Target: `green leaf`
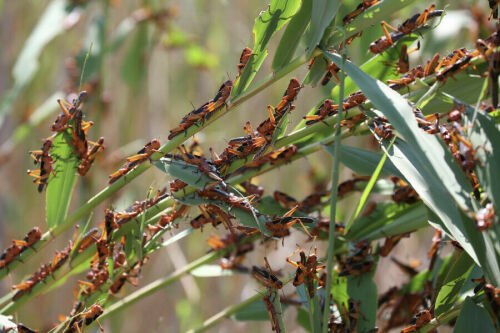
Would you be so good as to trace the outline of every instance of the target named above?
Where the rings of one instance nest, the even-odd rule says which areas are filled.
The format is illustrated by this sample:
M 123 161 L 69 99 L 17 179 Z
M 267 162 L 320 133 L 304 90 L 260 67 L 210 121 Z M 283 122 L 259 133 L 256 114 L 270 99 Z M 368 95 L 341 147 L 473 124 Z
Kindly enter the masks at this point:
M 252 54 L 241 75 L 236 81 L 232 90 L 231 96 L 232 100 L 236 98 L 249 86 L 268 54 L 267 45 L 272 36 L 288 22 L 295 14 L 300 7 L 301 0 L 272 0 L 269 9 L 260 14 L 256 21 L 253 29 L 254 39 L 254 46 Z
M 77 157 L 72 144 L 72 137 L 69 130 L 57 134 L 53 140 L 53 146 L 50 153 L 54 161 L 53 170 L 55 174 L 51 174 L 48 179 L 48 183 L 46 193 L 46 219 L 49 229 L 53 229 L 63 222 L 67 215 L 69 206 L 76 181 L 77 174 L 76 171 L 80 161 Z
M 483 308 L 475 304 L 472 298 L 467 297 L 461 310 L 454 328 L 454 333 L 492 333 L 496 331 L 490 316 L 487 311 Z
M 326 29 L 334 19 L 340 5 L 340 0 L 314 0 L 312 6 L 312 11 L 311 20 L 310 33 L 308 37 L 307 48 L 306 46 L 307 57 L 309 57 L 322 39 Z
M 354 147 L 342 145 L 341 150 L 341 162 L 357 173 L 364 175 L 373 174 L 377 166 L 377 163 L 382 159 L 382 154 Z M 389 159 L 384 164 L 381 171 L 382 174 L 387 176 L 392 175 L 396 176 L 400 178 L 404 178 L 399 171 Z M 325 149 L 330 152 L 332 150 L 330 146 L 326 146 Z
M 435 302 L 435 317 L 450 310 L 458 299 L 461 290 L 472 270 L 474 266 L 474 262 L 466 252 L 461 251 L 448 272 Z
M 383 115 L 387 117 L 396 130 L 404 137 L 406 142 L 397 139 L 388 156 L 424 201 L 441 219 L 453 236 L 477 263 L 481 265 L 491 279 L 500 278 L 497 265 L 489 261 L 496 259 L 486 257 L 477 250 L 485 247 L 483 239 L 478 236 L 471 220 L 458 208 L 457 204 L 464 209 L 472 210 L 471 187 L 463 172 L 455 162 L 450 152 L 436 136 L 428 134 L 419 128 L 412 112 L 412 108 L 404 98 L 384 84 L 366 74 L 348 60 L 345 64 L 345 70 L 348 74 Z M 327 56 L 338 65 L 342 62 L 339 55 L 325 52 Z M 443 200 L 443 198 L 450 198 L 453 200 Z
M 309 23 L 311 18 L 312 4 L 312 0 L 303 0 L 301 7 L 297 13 L 293 17 L 290 21 L 281 38 L 272 63 L 272 67 L 273 71 L 277 71 L 287 65 L 291 60 L 301 40 L 301 38 Z
M 153 165 L 154 165 L 159 169 L 175 178 L 179 179 L 190 185 L 197 187 L 198 189 L 202 189 L 206 188 L 206 186 L 215 182 L 215 180 L 211 178 L 204 173 L 200 172 L 197 166 L 181 161 L 174 159 L 164 157 L 157 161 L 153 161 Z
M 376 265 L 375 263 L 371 272 L 363 274 L 360 276 L 348 276 L 347 281 L 347 292 L 350 298 L 356 301 L 361 314 L 358 324 L 358 332 L 366 332 L 375 327 L 378 293 L 378 288 L 373 279 L 375 273 Z
M 64 0 L 53 0 L 47 7 L 28 38 L 25 42 L 22 50 L 17 58 L 17 60 L 13 67 L 12 72 L 14 83 L 13 87 L 2 99 L 0 106 L 0 127 L 3 122 L 4 116 L 10 109 L 13 103 L 22 91 L 31 81 L 37 72 L 39 65 L 39 58 L 44 48 L 57 36 L 65 31 L 65 17 L 71 13 L 68 12 L 69 8 Z

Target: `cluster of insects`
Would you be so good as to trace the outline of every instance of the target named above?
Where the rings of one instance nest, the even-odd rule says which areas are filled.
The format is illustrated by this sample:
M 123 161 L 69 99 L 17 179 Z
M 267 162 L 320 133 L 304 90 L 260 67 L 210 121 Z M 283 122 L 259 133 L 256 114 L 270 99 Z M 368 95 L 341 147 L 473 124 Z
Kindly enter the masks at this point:
M 93 294 L 119 295 L 127 282 L 135 286 L 149 257 L 147 250 L 138 257 L 131 258 L 125 249 L 136 240 L 144 250 L 156 241 L 166 231 L 177 226 L 177 219 L 187 219 L 191 228 L 202 231 L 221 225 L 226 232 L 223 236 L 213 234 L 206 240 L 210 251 L 221 251 L 220 268 L 249 274 L 266 288 L 263 300 L 273 331 L 281 332 L 280 311 L 276 306 L 277 297 L 284 303 L 303 305 L 301 301 L 278 295 L 286 283 L 280 272 L 273 271 L 266 256 L 263 266 L 245 266 L 246 256 L 255 249 L 254 241 L 259 233 L 263 242 L 284 240 L 295 229 L 304 231 L 308 242 L 326 238 L 331 227 L 340 236 L 347 228 L 340 222 L 333 222 L 321 215 L 333 190 L 337 190 L 337 196 L 341 199 L 365 186 L 371 176 L 354 175 L 329 191 L 324 183 L 301 200 L 279 190 L 274 191 L 271 200 L 283 212 L 270 215 L 259 211 L 265 189 L 249 180 L 231 185 L 230 178 L 267 165 L 276 167 L 300 157 L 300 144 L 275 147 L 281 123 L 288 121 L 287 115 L 295 109 L 294 102 L 303 86 L 297 78 L 292 78 L 277 106 L 268 105 L 266 118 L 254 129 L 248 121 L 243 128 L 245 135 L 228 140 L 228 146 L 218 155 L 212 149 L 206 157 L 195 137 L 189 146 L 181 145 L 172 153 L 163 154 L 159 140 L 153 139 L 110 175 L 108 181 L 111 185 L 156 154 L 162 155 L 172 163 L 182 164 L 210 180 L 205 187 L 184 194 L 186 199 L 201 200 L 201 205 L 182 201 L 182 192 L 190 186 L 182 179 L 172 179 L 168 189 L 159 189 L 153 197 L 135 202 L 123 211 L 105 210 L 103 221 L 55 254 L 52 261 L 43 265 L 23 282 L 12 286 L 14 302 L 33 291 L 73 258 L 85 252 L 92 252 L 86 279 L 78 281 L 75 302 L 69 315 L 60 317 L 66 332 L 80 332 L 89 325 L 96 321 L 104 312 L 105 303 L 91 303 Z M 489 38 L 477 40 L 475 50 L 459 49 L 442 58 L 437 54 L 424 65 L 410 68 L 408 54 L 413 51 L 403 44 L 396 66 L 399 77 L 386 81 L 390 88 L 399 90 L 420 79 L 433 76 L 439 84 L 472 66 L 472 58 L 483 57 L 488 64 L 494 107 L 498 105 L 498 87 L 496 83 L 500 69 L 499 36 L 496 31 Z M 432 286 L 428 281 L 421 291 L 413 293 L 394 286 L 378 298 L 379 317 L 384 318 L 382 327 L 371 329 L 370 333 L 387 331 L 403 325 L 402 333 L 415 332 L 433 319 L 432 300 Z M 416 107 L 413 114 L 419 127 L 427 133 L 440 136 L 471 183 L 478 200 L 480 185 L 474 169 L 481 163 L 475 154 L 482 147 L 474 147 L 467 137 L 463 120 L 465 108 L 456 104 L 444 123 L 440 114 L 425 115 Z M 83 92 L 71 103 L 58 100 L 62 112 L 50 127 L 56 133 L 68 132 L 71 136 L 70 144 L 80 163 L 76 171 L 83 176 L 89 171 L 99 153 L 104 149 L 102 136 L 96 143 L 88 140 L 87 133 L 93 122 L 83 120 L 81 106 L 87 94 Z M 329 127 L 328 118 L 339 114 L 339 107 L 346 114 L 340 125 L 350 131 L 368 119 L 375 135 L 385 141 L 395 137 L 389 119 L 379 116 L 372 117 L 360 107 L 368 101 L 363 91 L 355 91 L 336 104 L 332 99 L 325 99 L 315 112 L 303 117 L 306 127 L 322 122 Z M 376 248 L 366 239 L 346 241 L 348 249 L 339 255 L 334 275 L 339 279 L 360 279 L 366 274 L 373 273 L 380 257 L 388 257 L 397 244 L 411 234 L 406 232 L 388 236 Z M 326 285 L 324 258 L 318 257 L 316 245 L 309 253 L 300 247 L 288 256 L 285 261 L 294 269 L 292 283 L 294 287 L 305 286 L 309 300 L 320 294 Z M 395 28 L 385 22 L 381 22 L 384 35 L 370 44 L 369 51 L 379 55 L 407 35 L 417 32 L 432 18 L 442 17 L 443 11 L 432 6 L 414 15 Z M 169 135 L 168 141 L 187 133 L 192 126 L 200 127 L 216 115 L 216 111 L 228 105 L 233 85 L 233 80 L 227 80 L 221 85 L 214 98 L 187 113 Z M 350 298 L 343 303 L 322 305 L 322 311 L 335 308 L 337 313 L 330 313 L 329 332 L 357 332 L 360 320 L 364 318 L 361 301 Z M 29 152 L 40 169 L 28 171 L 38 185 L 38 191 L 42 192 L 51 174 L 56 175 L 52 154 L 53 136 L 45 140 L 41 150 Z M 40 228 L 34 228 L 21 240 L 17 240 L 0 255 L 0 269 L 5 269 L 25 251 L 42 239 Z M 137 234 L 119 233 L 122 227 L 138 223 L 139 216 L 167 198 L 174 200 L 173 207 Z M 394 187 L 391 198 L 394 203 L 411 205 L 421 200 L 416 191 L 403 179 L 391 177 Z M 476 229 L 482 231 L 492 228 L 496 219 L 494 203 L 485 203 L 473 216 Z M 483 282 L 482 288 L 490 305 L 493 316 L 500 316 L 500 290 Z M 343 23 L 348 24 L 381 0 L 363 0 L 354 10 L 343 18 Z M 429 253 L 429 271 L 433 268 L 443 241 L 442 231 L 436 230 Z M 326 64 L 321 86 L 332 81 L 339 81 L 339 67 L 332 62 Z M 244 48 L 237 65 L 239 78 L 252 56 L 252 49 Z M 392 258 L 393 262 L 410 277 L 418 274 L 414 266 Z M 251 227 L 238 221 L 242 212 L 261 222 L 259 226 Z M 368 218 L 377 211 L 377 203 L 371 201 L 362 214 Z M 491 18 L 497 19 L 498 2 L 490 0 Z M 19 332 L 34 332 L 20 323 L 17 328 Z M 356 108 L 361 110 L 348 118 L 346 112 Z M 360 33 L 349 38 L 342 46 L 350 44 Z M 188 214 L 195 207 L 200 213 L 193 217 Z
M 96 155 L 104 149 L 104 138 L 99 138 L 97 142 L 88 141 L 87 132 L 94 123 L 83 120 L 83 113 L 80 107 L 87 95 L 86 91 L 82 91 L 77 98 L 73 100 L 73 103 L 69 103 L 63 100 L 58 100 L 59 105 L 62 112 L 56 119 L 49 129 L 55 134 L 45 140 L 41 150 L 31 151 L 30 154 L 33 159 L 35 165 L 40 164 L 39 170 L 28 170 L 28 175 L 35 177 L 34 183 L 38 184 L 38 191 L 42 192 L 48 181 L 50 174 L 56 176 L 54 169 L 54 161 L 50 152 L 53 146 L 53 139 L 56 134 L 70 130 L 71 136 L 71 144 L 80 162 L 77 168 L 77 172 L 82 176 L 86 175 L 95 161 Z

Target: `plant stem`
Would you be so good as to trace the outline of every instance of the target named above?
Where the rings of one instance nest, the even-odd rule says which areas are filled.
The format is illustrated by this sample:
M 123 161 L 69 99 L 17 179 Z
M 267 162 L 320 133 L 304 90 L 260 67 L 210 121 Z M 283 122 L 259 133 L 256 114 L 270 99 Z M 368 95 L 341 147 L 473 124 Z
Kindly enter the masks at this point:
M 327 272 L 325 292 L 325 300 L 323 312 L 323 321 L 322 332 L 327 333 L 330 314 L 330 307 L 332 276 L 335 239 L 335 228 L 336 214 L 337 192 L 336 190 L 338 185 L 340 163 L 341 141 L 341 125 L 340 127 L 341 117 L 337 117 L 337 126 L 335 135 L 334 158 L 332 177 L 331 197 L 330 206 L 330 223 L 328 243 L 327 262 Z M 343 65 L 346 58 L 345 53 L 342 53 L 342 61 L 338 75 L 340 79 L 339 96 L 338 100 L 343 102 L 344 96 L 344 84 L 345 76 L 343 70 Z M 343 110 L 343 103 L 339 102 L 339 109 L 338 113 L 341 114 Z

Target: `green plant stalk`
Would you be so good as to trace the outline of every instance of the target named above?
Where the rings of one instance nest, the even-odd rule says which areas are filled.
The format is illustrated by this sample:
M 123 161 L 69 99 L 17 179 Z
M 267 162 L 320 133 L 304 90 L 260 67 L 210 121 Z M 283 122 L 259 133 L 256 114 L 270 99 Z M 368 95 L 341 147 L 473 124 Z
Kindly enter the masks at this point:
M 187 331 L 187 333 L 196 333 L 203 332 L 217 324 L 225 318 L 232 315 L 248 306 L 256 301 L 260 298 L 262 298 L 267 289 L 261 289 L 258 293 L 251 297 L 238 304 L 230 306 L 221 311 L 208 319 L 202 323 L 202 325 L 194 329 Z M 288 284 L 293 278 L 288 278 L 282 281 L 284 285 Z
M 62 233 L 79 220 L 91 212 L 94 208 L 151 167 L 151 163 L 143 163 L 138 166 L 90 199 L 85 204 L 81 206 L 71 215 L 66 218 L 63 222 L 47 232 L 43 235 L 40 241 L 36 243 L 33 247 L 26 250 L 19 256 L 19 260 L 12 262 L 0 271 L 0 279 L 4 278 L 7 274 L 18 266 L 21 261 L 23 262 L 49 243 L 54 238 Z M 214 111 L 214 115 L 207 121 L 203 123 L 196 123 L 186 130 L 185 135 L 178 135 L 164 145 L 159 149 L 161 153 L 156 153 L 151 156 L 151 160 L 157 160 L 165 154 L 170 152 L 189 138 L 209 125 L 219 118 L 257 94 L 303 64 L 308 60 L 304 55 L 299 57 L 283 68 L 276 72 L 271 74 L 239 97 L 234 101 L 232 101 L 224 108 Z M 313 53 L 313 57 L 321 52 L 317 50 Z
M 330 307 L 332 276 L 335 241 L 335 229 L 334 227 L 336 219 L 336 214 L 337 192 L 335 189 L 337 189 L 339 176 L 340 161 L 341 125 L 340 127 L 341 117 L 337 117 L 337 126 L 335 135 L 334 158 L 334 162 L 332 176 L 332 180 L 330 208 L 330 223 L 327 256 L 327 272 L 325 292 L 325 300 L 323 312 L 323 320 L 322 333 L 328 333 L 328 328 L 330 313 Z M 342 53 L 342 63 L 338 74 L 340 79 L 339 96 L 338 100 L 343 102 L 344 96 L 344 84 L 345 76 L 343 70 L 343 65 L 346 58 L 345 53 Z M 343 103 L 339 102 L 339 108 L 338 113 L 341 114 L 343 110 Z

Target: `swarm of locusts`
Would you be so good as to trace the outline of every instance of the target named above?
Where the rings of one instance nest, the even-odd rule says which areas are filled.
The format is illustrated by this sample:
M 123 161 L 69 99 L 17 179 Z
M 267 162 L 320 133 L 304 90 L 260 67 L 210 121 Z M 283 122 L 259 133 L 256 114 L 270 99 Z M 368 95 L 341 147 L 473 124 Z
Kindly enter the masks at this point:
M 65 265 L 87 252 L 91 258 L 85 280 L 78 280 L 73 308 L 59 318 L 62 332 L 81 332 L 99 319 L 107 305 L 95 302 L 95 294 L 120 295 L 126 282 L 137 286 L 143 265 L 147 263 L 158 239 L 168 230 L 179 227 L 180 220 L 187 220 L 190 227 L 204 232 L 223 226 L 226 236 L 211 235 L 208 239 L 207 248 L 224 254 L 219 265 L 226 270 L 236 270 L 250 275 L 266 289 L 263 299 L 273 331 L 281 332 L 275 300 L 277 293 L 286 283 L 278 272 L 273 271 L 266 257 L 261 258 L 264 266 L 245 266 L 245 256 L 256 248 L 255 240 L 282 242 L 294 232 L 303 232 L 308 241 L 325 239 L 331 227 L 340 235 L 346 228 L 341 222 L 332 223 L 322 212 L 334 190 L 339 198 L 364 189 L 371 176 L 355 174 L 331 190 L 326 183 L 316 184 L 315 190 L 300 200 L 278 190 L 272 194 L 273 203 L 284 212 L 278 215 L 268 215 L 259 210 L 265 189 L 248 178 L 234 184 L 233 179 L 251 172 L 278 167 L 302 157 L 301 145 L 276 146 L 280 125 L 295 108 L 293 104 L 303 87 L 298 78 L 291 78 L 280 100 L 262 112 L 267 115 L 259 124 L 244 123 L 242 136 L 230 139 L 219 155 L 211 149 L 206 155 L 195 137 L 189 145 L 180 145 L 173 153 L 164 154 L 159 139 L 153 139 L 135 154 L 127 158 L 121 168 L 109 175 L 109 185 L 117 182 L 140 165 L 162 158 L 172 164 L 184 165 L 208 180 L 203 189 L 193 190 L 191 185 L 181 179 L 173 179 L 169 185 L 144 200 L 135 202 L 121 212 L 106 207 L 103 219 L 98 226 L 75 236 L 64 249 L 57 251 L 51 261 L 42 265 L 25 280 L 12 286 L 12 302 L 19 301 L 36 291 Z M 41 150 L 30 152 L 38 169 L 28 171 L 41 193 L 59 173 L 54 167 L 57 157 L 51 155 L 55 135 L 65 135 L 79 163 L 75 172 L 84 177 L 104 148 L 104 137 L 92 143 L 87 134 L 94 122 L 84 120 L 84 102 L 87 95 L 84 90 L 71 102 L 57 100 L 62 112 L 49 128 L 54 134 L 44 140 Z M 487 74 L 496 83 L 500 69 L 500 31 L 495 31 L 487 38 L 477 40 L 475 49 L 457 49 L 442 58 L 438 53 L 421 65 L 411 68 L 408 58 L 409 50 L 403 45 L 396 67 L 397 77 L 386 81 L 389 87 L 402 92 L 417 79 L 430 79 L 443 84 L 459 73 L 473 68 L 473 58 L 484 59 L 488 64 Z M 465 107 L 457 103 L 447 114 L 424 115 L 420 109 L 414 107 L 414 116 L 421 130 L 440 137 L 473 187 L 476 198 L 480 200 L 480 184 L 474 170 L 481 161 L 475 155 L 480 147 L 474 147 L 467 136 L 463 121 Z M 431 321 L 434 315 L 432 288 L 426 287 L 418 293 L 395 287 L 379 296 L 378 303 L 381 326 L 369 332 L 386 332 L 392 328 L 404 326 L 402 333 L 414 332 Z M 369 101 L 362 91 L 356 91 L 337 104 L 331 99 L 324 100 L 314 113 L 303 116 L 306 127 L 319 125 L 334 116 L 342 116 L 341 126 L 348 132 L 364 124 L 368 124 L 377 139 L 388 141 L 396 134 L 387 118 L 369 115 L 361 106 Z M 355 240 L 346 252 L 339 256 L 335 274 L 340 278 L 358 277 L 374 271 L 378 257 L 387 257 L 398 243 L 410 232 L 387 237 L 376 247 L 367 239 Z M 316 246 L 311 252 L 299 247 L 285 259 L 293 273 L 292 283 L 295 288 L 304 285 L 310 300 L 326 286 L 325 261 L 317 253 Z M 212 99 L 187 113 L 170 132 L 168 140 L 185 135 L 192 126 L 200 127 L 229 105 L 234 81 L 226 80 Z M 383 53 L 405 36 L 416 33 L 431 19 L 442 17 L 443 11 L 432 6 L 412 16 L 395 28 L 381 21 L 384 35 L 370 44 L 369 50 L 374 54 Z M 333 306 L 322 304 L 322 311 L 330 311 L 329 332 L 357 332 L 358 322 L 364 316 L 359 309 L 360 301 L 350 298 L 347 302 Z M 168 211 L 152 221 L 140 236 L 144 250 L 140 256 L 132 258 L 126 255 L 125 249 L 132 236 L 128 232 L 140 217 L 167 200 L 173 200 L 174 204 Z M 0 254 L 0 270 L 8 270 L 11 263 L 42 239 L 42 231 L 36 226 L 21 240 L 16 240 Z M 392 176 L 394 188 L 391 198 L 395 203 L 411 205 L 420 201 L 418 194 L 405 180 Z M 472 215 L 477 233 L 493 228 L 496 221 L 495 206 L 488 201 L 476 213 L 464 212 Z M 499 316 L 500 290 L 483 282 L 476 287 L 475 293 L 484 292 L 495 316 Z M 380 0 L 364 0 L 350 13 L 343 18 L 343 23 L 348 24 Z M 340 68 L 333 63 L 326 63 L 321 85 L 339 81 Z M 441 232 L 436 230 L 429 253 L 429 270 L 433 269 L 443 238 Z M 251 49 L 244 48 L 237 66 L 238 78 L 253 55 Z M 393 258 L 395 265 L 410 277 L 419 273 L 414 266 Z M 241 213 L 250 215 L 263 222 L 260 227 L 251 227 L 238 221 Z M 483 106 L 487 112 L 498 108 L 498 85 L 490 85 L 493 106 Z M 280 300 L 293 305 L 301 305 L 294 292 Z M 378 210 L 377 203 L 371 202 L 362 214 L 367 217 Z M 499 2 L 493 2 L 490 18 L 497 19 L 496 10 Z M 19 323 L 18 332 L 34 331 Z M 197 205 L 190 203 L 186 198 L 203 202 Z M 195 217 L 189 215 L 192 210 L 199 212 Z M 348 45 L 358 34 L 343 44 Z M 352 108 L 360 111 L 351 113 Z

